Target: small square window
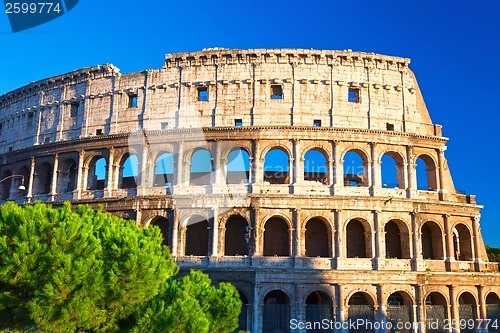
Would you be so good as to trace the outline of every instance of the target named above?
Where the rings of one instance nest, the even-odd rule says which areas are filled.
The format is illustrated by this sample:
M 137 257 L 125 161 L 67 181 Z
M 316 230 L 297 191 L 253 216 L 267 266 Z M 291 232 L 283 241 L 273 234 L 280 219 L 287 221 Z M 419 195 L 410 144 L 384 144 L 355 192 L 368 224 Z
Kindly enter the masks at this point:
M 50 143 L 50 137 L 44 137 L 44 139 L 43 143 Z
M 96 135 L 102 135 L 103 134 L 102 129 L 96 129 Z
M 360 101 L 360 93 L 359 89 L 353 88 L 349 88 L 348 93 L 348 102 L 355 103 L 359 103 Z
M 272 84 L 271 87 L 271 99 L 274 100 L 279 100 L 283 99 L 283 89 L 281 84 Z
M 388 123 L 386 123 L 386 129 L 389 131 L 394 131 L 394 124 Z
M 161 124 L 161 128 L 162 130 L 167 129 L 168 129 L 169 124 L 167 123 L 169 122 L 162 122 Z
M 79 109 L 79 103 L 77 102 L 73 103 L 71 103 L 70 110 L 70 116 L 73 118 L 77 116 Z
M 204 86 L 197 88 L 198 100 L 199 101 L 203 102 L 207 102 L 208 100 L 208 88 Z
M 138 106 L 138 98 L 137 94 L 129 94 L 129 102 L 128 107 L 131 108 L 137 108 Z
M 14 151 L 13 150 L 13 148 L 11 145 L 8 150 L 10 152 Z
M 321 127 L 321 120 L 316 119 L 316 120 L 313 121 L 313 126 L 317 127 Z
M 242 119 L 235 119 L 235 126 L 243 126 L 243 122 Z

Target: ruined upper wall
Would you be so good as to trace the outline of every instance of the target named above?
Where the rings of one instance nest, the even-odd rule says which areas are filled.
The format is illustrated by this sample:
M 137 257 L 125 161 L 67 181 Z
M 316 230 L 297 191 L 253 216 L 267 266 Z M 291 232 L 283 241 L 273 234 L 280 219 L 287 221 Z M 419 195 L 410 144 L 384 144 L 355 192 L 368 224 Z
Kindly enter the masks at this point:
M 162 68 L 121 75 L 117 67 L 109 64 L 81 69 L 67 74 L 56 76 L 30 84 L 0 97 L 0 134 L 3 145 L 0 149 L 0 154 L 37 144 L 97 135 L 128 132 L 143 128 L 151 130 L 193 127 L 233 126 L 240 123 L 244 126 L 278 125 L 311 126 L 381 130 L 411 133 L 428 136 L 441 136 L 440 127 L 432 124 L 413 74 L 408 67 L 409 59 L 361 52 L 294 49 L 260 49 L 240 50 L 215 48 L 196 52 L 167 55 Z

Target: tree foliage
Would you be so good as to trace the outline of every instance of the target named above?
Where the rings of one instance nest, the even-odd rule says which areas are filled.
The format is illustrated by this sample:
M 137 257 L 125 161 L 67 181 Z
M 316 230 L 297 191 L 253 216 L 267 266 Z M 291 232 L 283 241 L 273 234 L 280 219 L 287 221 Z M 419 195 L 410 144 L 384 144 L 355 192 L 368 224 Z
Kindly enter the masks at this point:
M 492 247 L 486 245 L 486 251 L 490 262 L 500 262 L 500 248 Z
M 11 202 L 0 207 L 0 322 L 5 326 L 16 329 L 35 327 L 43 331 L 58 332 L 86 331 L 90 332 L 145 331 L 141 327 L 147 327 L 147 331 L 204 332 L 225 332 L 237 327 L 237 319 L 241 305 L 235 288 L 222 282 L 219 288 L 212 287 L 209 277 L 200 272 L 192 272 L 181 280 L 172 278 L 179 270 L 173 261 L 167 247 L 161 245 L 162 235 L 158 228 L 143 228 L 107 213 L 92 210 L 89 206 L 77 206 L 74 212 L 68 202 L 58 209 L 41 203 L 20 207 Z

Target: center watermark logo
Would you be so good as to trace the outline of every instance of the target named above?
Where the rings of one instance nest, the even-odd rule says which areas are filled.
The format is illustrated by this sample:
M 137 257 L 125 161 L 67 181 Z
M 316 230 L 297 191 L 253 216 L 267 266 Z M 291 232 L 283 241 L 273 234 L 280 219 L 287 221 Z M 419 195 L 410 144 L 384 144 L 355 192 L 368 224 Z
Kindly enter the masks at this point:
M 78 4 L 79 0 L 49 0 L 49 2 L 27 0 L 20 1 L 4 0 L 5 8 L 5 12 L 9 19 L 11 28 L 14 33 L 29 29 L 46 23 L 63 15 L 73 9 Z

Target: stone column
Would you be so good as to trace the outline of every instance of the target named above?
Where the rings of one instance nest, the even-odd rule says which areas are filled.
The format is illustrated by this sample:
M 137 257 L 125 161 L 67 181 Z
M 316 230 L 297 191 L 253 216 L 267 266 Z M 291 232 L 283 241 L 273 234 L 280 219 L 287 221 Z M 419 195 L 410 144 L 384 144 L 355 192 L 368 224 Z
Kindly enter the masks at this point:
M 343 288 L 343 285 L 338 284 L 337 286 L 338 294 L 338 302 L 337 300 L 338 306 L 338 317 L 337 321 L 341 322 L 339 323 L 343 323 L 345 322 L 347 318 L 346 311 L 346 303 L 345 296 Z M 339 332 L 343 333 L 346 332 L 342 324 L 342 328 Z
M 334 217 L 335 233 L 336 261 L 336 268 L 338 269 L 341 264 L 342 260 L 346 257 L 346 242 L 344 233 L 343 218 L 341 209 L 334 209 Z
M 480 243 L 479 239 L 480 231 L 480 226 L 479 222 L 480 218 L 480 214 L 471 218 L 472 222 L 473 240 L 473 247 L 472 247 L 474 252 L 473 255 L 473 259 L 476 264 L 477 268 L 476 270 L 480 271 L 479 270 L 479 263 L 483 262 L 480 256 Z
M 84 172 L 85 152 L 84 150 L 79 150 L 79 155 L 77 175 L 76 194 L 77 200 L 81 199 L 82 190 L 86 190 L 86 181 L 84 180 L 84 176 L 88 173 Z M 85 177 L 86 179 L 88 176 Z
M 409 144 L 406 148 L 407 170 L 408 185 L 407 186 L 407 196 L 408 198 L 412 198 L 415 196 L 417 188 L 416 179 L 416 167 L 413 154 L 413 146 Z
M 302 250 L 303 242 L 302 233 L 302 229 L 300 225 L 300 209 L 292 209 L 292 229 L 290 230 L 291 242 L 291 255 L 294 259 L 295 267 L 302 267 L 301 257 L 305 256 Z
M 456 288 L 454 285 L 450 285 L 449 288 L 450 295 L 451 311 L 451 323 L 452 323 L 456 324 L 452 326 L 452 332 L 458 332 L 460 331 L 459 326 L 459 319 L 460 321 L 459 314 L 459 306 L 458 301 L 456 297 Z
M 252 228 L 252 234 L 254 247 L 252 259 L 252 265 L 259 267 L 259 257 L 263 255 L 262 241 L 263 233 L 263 226 L 261 227 L 260 215 L 261 215 L 259 208 L 254 208 L 254 219 Z
M 299 158 L 297 158 L 297 139 L 293 139 L 291 140 L 292 144 L 292 151 L 289 162 L 289 183 L 292 187 L 292 189 L 299 183 L 298 176 L 298 165 L 300 162 Z M 294 193 L 296 192 L 294 189 Z
M 175 209 L 172 210 L 173 219 L 172 224 L 173 222 L 172 231 L 172 244 L 171 253 L 174 259 L 174 261 L 177 256 L 179 256 L 178 250 L 179 232 L 179 226 L 178 211 Z
M 175 181 L 175 185 L 181 189 L 185 186 L 186 186 L 185 175 L 184 177 L 185 172 L 184 168 L 185 166 L 183 162 L 184 158 L 184 148 L 185 144 L 182 140 L 178 145 L 177 149 L 178 149 L 177 157 L 174 162 L 175 166 L 175 171 L 174 173 L 176 178 Z M 187 174 L 189 178 L 189 168 Z
M 383 325 L 384 329 L 381 329 L 377 332 L 382 333 L 386 333 L 387 331 L 387 307 L 384 301 L 385 297 L 384 296 L 384 291 L 383 286 L 382 284 L 378 284 L 376 285 L 377 289 L 377 300 L 376 300 L 378 307 L 378 311 L 375 311 L 375 320 L 378 320 L 381 324 L 382 322 L 385 324 Z
M 423 260 L 422 250 L 421 243 L 421 234 L 419 226 L 419 214 L 416 210 L 410 213 L 411 217 L 411 230 L 412 246 L 410 247 L 411 251 L 410 256 L 412 259 L 413 265 L 412 269 L 418 271 L 425 270 L 425 266 Z
M 254 139 L 253 142 L 253 149 L 252 162 L 253 160 L 252 169 L 252 185 L 254 186 L 258 184 L 258 186 L 262 185 L 263 181 L 263 165 L 264 159 L 261 159 L 261 153 L 260 140 L 258 139 Z M 256 191 L 251 191 L 254 192 Z
M 219 253 L 218 249 L 219 237 L 218 230 L 219 232 L 219 223 L 218 208 L 213 206 L 212 211 L 212 223 L 210 226 L 209 242 L 210 244 L 209 252 L 210 262 L 212 262 L 216 263 Z
M 380 215 L 381 211 L 377 210 L 372 211 L 374 223 L 374 237 L 374 252 L 372 257 L 374 258 L 376 267 L 378 269 L 382 269 L 384 265 L 385 259 L 385 255 L 386 253 L 383 240 L 385 239 L 385 232 L 382 227 L 380 220 Z
M 300 146 L 299 142 L 296 138 L 291 140 L 292 144 L 292 152 L 293 156 L 291 156 L 293 162 L 292 167 L 293 165 L 293 179 L 291 183 L 295 185 L 297 185 L 303 183 L 303 178 L 304 170 L 303 165 L 304 159 L 300 156 Z
M 446 150 L 446 146 L 444 146 L 438 149 L 438 156 L 437 177 L 437 181 L 439 182 L 437 185 L 437 190 L 439 191 L 440 195 L 440 200 L 444 200 L 443 195 L 443 194 L 448 192 L 443 188 L 445 187 L 444 180 L 444 171 L 443 173 L 444 167 L 444 163 L 445 159 L 444 156 L 444 151 Z
M 104 195 L 108 197 L 112 197 L 113 189 L 115 189 L 114 178 L 115 178 L 114 173 L 114 155 L 115 151 L 114 147 L 110 147 L 112 148 L 109 148 L 109 156 L 108 160 L 107 181 L 106 187 L 104 190 Z
M 414 314 L 415 312 L 416 317 L 413 318 L 413 322 L 421 323 L 424 327 L 426 323 L 424 322 L 425 318 L 425 301 L 423 298 L 422 286 L 417 284 L 415 286 L 414 284 L 415 294 L 415 298 L 416 302 L 415 306 L 416 308 Z
M 343 168 L 343 159 L 341 158 L 341 154 L 339 145 L 339 141 L 334 141 L 333 148 L 333 152 L 335 164 L 334 176 L 333 183 L 334 189 L 334 193 L 335 193 L 344 187 Z
M 35 173 L 35 160 L 33 156 L 31 157 L 30 168 L 30 174 L 29 178 L 27 195 L 28 203 L 31 203 L 33 200 L 33 188 Z
M 214 140 L 211 144 L 213 157 L 213 177 L 212 186 L 213 192 L 220 192 L 221 189 L 223 185 L 223 178 L 221 170 L 221 154 L 220 143 L 218 140 Z
M 478 306 L 479 308 L 479 315 L 477 318 L 485 320 L 487 319 L 487 306 L 485 300 L 484 287 L 481 285 L 477 285 L 479 302 Z M 481 323 L 481 324 L 478 328 L 479 333 L 480 332 L 487 332 L 488 330 L 487 322 L 485 321 Z M 490 323 L 490 325 L 492 324 L 494 323 Z
M 372 142 L 370 143 L 371 151 L 371 156 L 370 158 L 372 162 L 371 165 L 371 173 L 372 181 L 370 185 L 371 185 L 371 194 L 376 196 L 378 189 L 382 188 L 381 187 L 381 164 L 378 155 L 377 143 L 376 142 Z
M 141 169 L 139 170 L 138 175 L 140 182 L 140 190 L 138 187 L 137 192 L 137 194 L 145 195 L 144 190 L 145 192 L 145 189 L 151 186 L 149 176 L 150 171 L 148 158 L 149 152 L 149 144 L 144 144 L 142 147 L 142 154 L 140 166 Z M 153 172 L 154 174 L 154 169 Z
M 445 241 L 446 247 L 445 260 L 449 262 L 451 261 L 455 261 L 454 251 L 453 236 L 453 232 L 450 227 L 450 224 L 449 219 L 451 215 L 447 214 L 444 214 L 443 217 L 444 223 Z
M 50 197 L 50 201 L 54 201 L 56 200 L 57 192 L 57 184 L 59 169 L 58 165 L 59 163 L 59 157 L 57 152 L 54 157 L 53 170 L 51 185 Z

